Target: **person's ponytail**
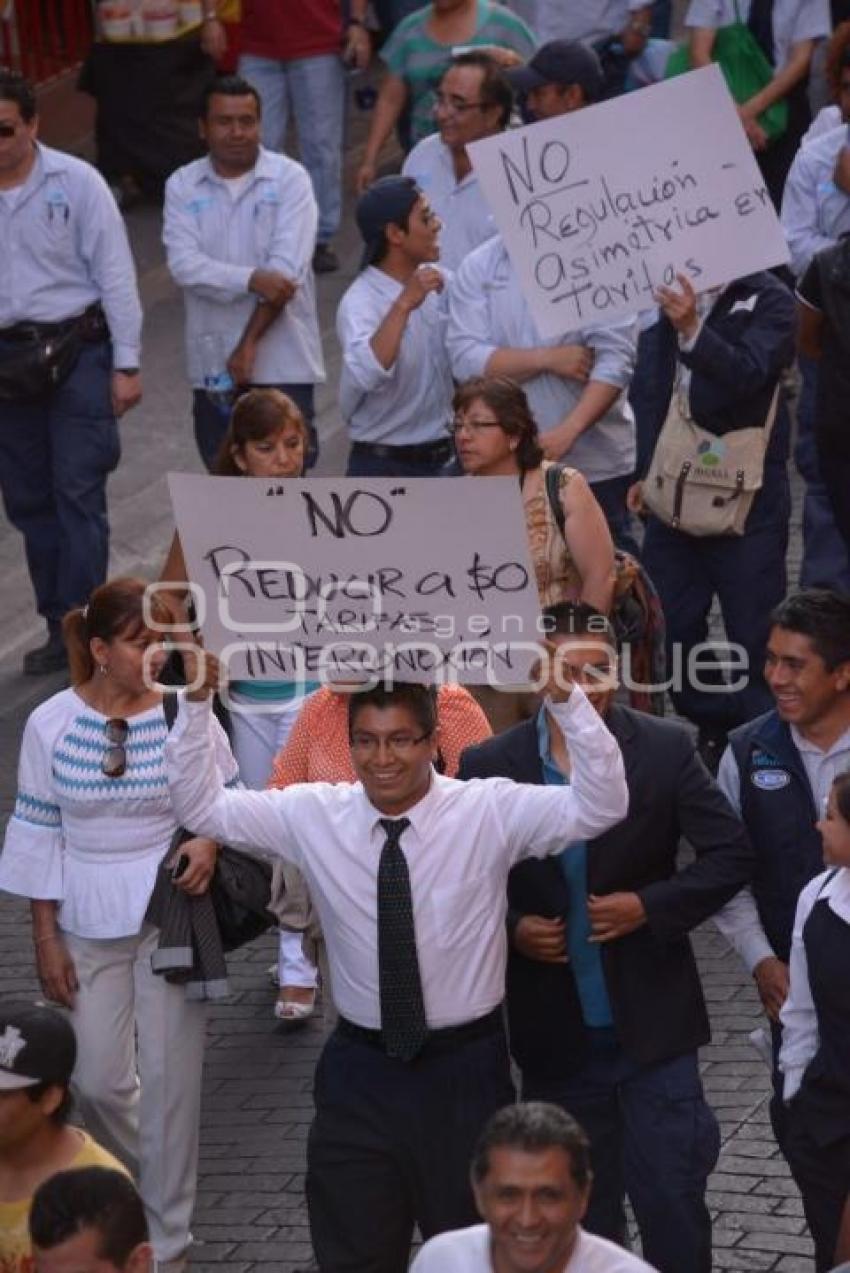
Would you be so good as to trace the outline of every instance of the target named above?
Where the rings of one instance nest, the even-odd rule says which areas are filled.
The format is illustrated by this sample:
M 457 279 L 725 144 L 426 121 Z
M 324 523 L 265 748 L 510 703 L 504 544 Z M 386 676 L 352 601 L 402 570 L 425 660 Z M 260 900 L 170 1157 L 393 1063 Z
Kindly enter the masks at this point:
M 62 622 L 63 637 L 68 654 L 71 684 L 77 687 L 90 679 L 94 672 L 94 660 L 91 653 L 89 636 L 85 608 L 77 608 L 67 613 Z

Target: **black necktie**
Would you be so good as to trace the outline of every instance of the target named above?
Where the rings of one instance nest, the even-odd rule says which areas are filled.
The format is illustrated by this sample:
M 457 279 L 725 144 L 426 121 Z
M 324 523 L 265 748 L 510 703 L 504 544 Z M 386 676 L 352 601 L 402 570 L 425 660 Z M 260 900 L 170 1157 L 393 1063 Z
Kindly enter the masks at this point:
M 406 818 L 396 819 L 382 818 L 379 822 L 387 834 L 378 869 L 377 893 L 378 913 L 378 953 L 381 1024 L 385 1048 L 388 1055 L 404 1061 L 413 1060 L 424 1045 L 428 1032 L 416 946 L 412 901 L 408 866 L 399 839 L 411 822 Z

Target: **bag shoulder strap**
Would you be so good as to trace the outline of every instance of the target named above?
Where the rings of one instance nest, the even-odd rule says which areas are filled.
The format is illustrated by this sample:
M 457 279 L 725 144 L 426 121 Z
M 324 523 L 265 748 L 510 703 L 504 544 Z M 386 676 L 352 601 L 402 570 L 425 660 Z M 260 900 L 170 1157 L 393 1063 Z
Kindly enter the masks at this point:
M 560 496 L 561 481 L 565 466 L 553 461 L 545 469 L 545 482 L 546 492 L 551 511 L 559 531 L 563 537 L 565 530 L 565 516 Z
M 173 727 L 177 716 L 179 704 L 177 692 L 170 690 L 163 693 L 162 706 L 167 728 L 170 732 Z

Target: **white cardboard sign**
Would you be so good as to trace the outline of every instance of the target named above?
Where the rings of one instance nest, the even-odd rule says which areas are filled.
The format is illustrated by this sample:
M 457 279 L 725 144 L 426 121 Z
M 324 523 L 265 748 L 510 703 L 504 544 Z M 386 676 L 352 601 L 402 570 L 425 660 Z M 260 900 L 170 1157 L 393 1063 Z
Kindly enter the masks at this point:
M 586 325 L 603 323 L 652 307 L 654 290 L 682 272 L 699 292 L 789 260 L 784 235 L 719 66 L 713 65 L 603 103 L 476 142 L 469 147 L 474 169 L 504 240 L 540 334 L 550 338 Z
M 169 486 L 189 577 L 194 585 L 206 649 L 225 659 L 231 680 L 351 680 L 372 675 L 410 681 L 512 684 L 527 683 L 541 634 L 538 594 L 530 561 L 520 491 L 515 478 L 346 479 L 271 480 L 170 474 Z

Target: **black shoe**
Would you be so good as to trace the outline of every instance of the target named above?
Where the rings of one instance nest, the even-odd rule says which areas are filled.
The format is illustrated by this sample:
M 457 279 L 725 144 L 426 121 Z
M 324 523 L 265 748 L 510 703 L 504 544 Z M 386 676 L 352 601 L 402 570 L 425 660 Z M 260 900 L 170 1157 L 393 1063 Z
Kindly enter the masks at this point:
M 340 268 L 340 263 L 336 254 L 329 244 L 318 243 L 315 249 L 312 261 L 312 266 L 314 273 L 321 274 L 335 272 Z
M 45 675 L 66 670 L 68 666 L 68 660 L 67 651 L 60 631 L 52 631 L 44 645 L 29 651 L 24 655 L 23 664 L 23 672 L 28 675 Z
M 707 769 L 716 778 L 722 756 L 728 741 L 726 732 L 719 728 L 701 728 L 698 735 L 697 750 Z

